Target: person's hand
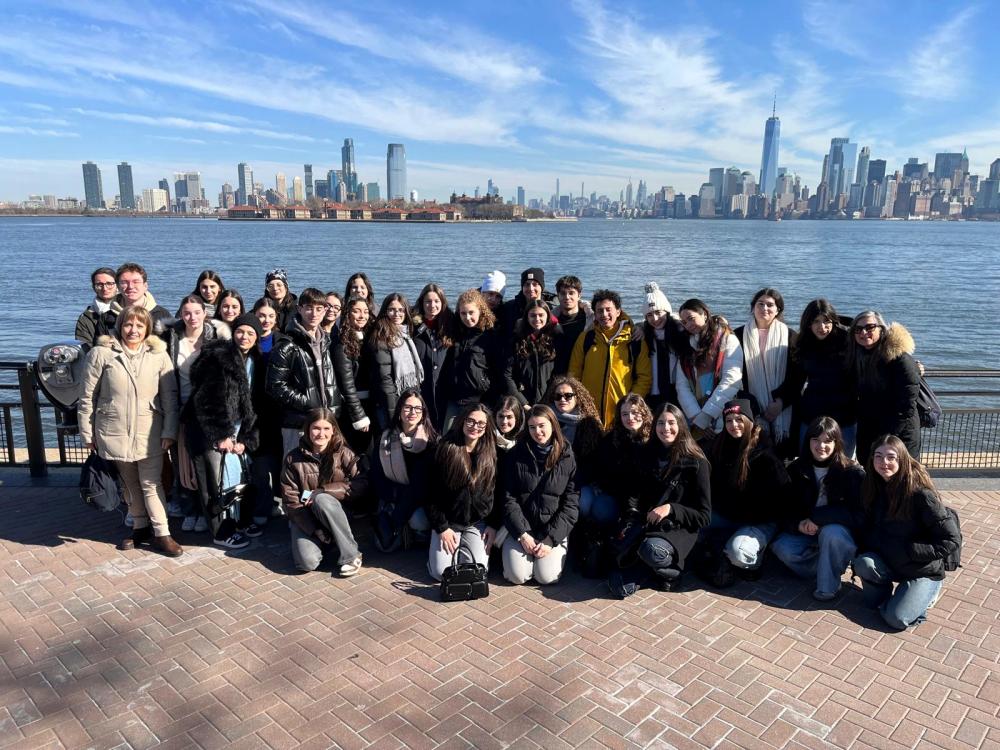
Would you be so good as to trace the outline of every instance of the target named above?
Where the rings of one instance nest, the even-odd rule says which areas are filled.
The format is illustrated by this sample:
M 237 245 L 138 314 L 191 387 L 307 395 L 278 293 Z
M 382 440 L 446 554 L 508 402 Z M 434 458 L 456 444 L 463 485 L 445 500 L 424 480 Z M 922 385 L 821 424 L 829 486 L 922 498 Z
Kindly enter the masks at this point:
M 541 559 L 545 557 L 552 551 L 552 547 L 543 543 L 544 542 L 539 542 L 535 549 L 534 556 L 539 559 Z
M 161 450 L 168 451 L 172 448 L 176 441 L 171 438 L 161 438 Z
M 799 522 L 798 527 L 799 532 L 806 535 L 812 536 L 817 534 L 820 528 L 810 519 L 806 519 Z
M 237 442 L 232 445 L 233 447 L 232 452 L 237 455 L 243 455 L 245 451 L 245 444 Z
M 530 533 L 526 532 L 518 538 L 518 540 L 525 554 L 532 555 L 534 556 L 538 545 Z
M 369 432 L 370 428 L 370 424 L 368 424 L 358 430 L 360 431 L 364 433 L 365 433 Z
M 647 524 L 652 525 L 658 525 L 669 516 L 671 509 L 671 504 L 665 504 L 652 508 L 648 513 L 646 519 Z
M 763 416 L 768 422 L 772 422 L 780 415 L 784 408 L 782 400 L 779 398 L 769 404 L 764 411 Z
M 484 546 L 488 555 L 490 549 L 491 549 L 496 538 L 497 530 L 489 526 L 488 525 L 482 533 L 482 535 Z
M 331 536 L 327 530 L 321 527 L 318 527 L 314 534 L 318 541 L 324 544 L 329 544 L 332 540 Z
M 459 537 L 452 529 L 448 528 L 440 534 L 440 541 L 441 549 L 450 555 L 454 555 L 459 545 Z
M 227 438 L 217 443 L 216 448 L 220 452 L 225 453 L 229 453 L 234 451 L 234 441 L 231 437 L 227 437 Z

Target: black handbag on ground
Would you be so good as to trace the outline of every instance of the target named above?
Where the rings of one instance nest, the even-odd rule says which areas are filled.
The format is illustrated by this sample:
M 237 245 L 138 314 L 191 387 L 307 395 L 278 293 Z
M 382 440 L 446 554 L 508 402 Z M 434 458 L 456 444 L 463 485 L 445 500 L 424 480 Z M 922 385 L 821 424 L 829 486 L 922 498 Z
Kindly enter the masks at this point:
M 237 478 L 232 476 L 225 470 L 227 454 L 222 454 L 222 461 L 219 472 L 218 504 L 221 510 L 227 511 L 245 500 L 250 498 L 255 489 L 254 485 L 249 481 L 249 472 L 248 459 L 242 454 L 237 456 L 240 466 L 240 474 Z M 228 454 L 234 456 L 237 454 Z
M 117 470 L 113 463 L 100 457 L 96 451 L 92 451 L 89 455 L 81 470 L 81 475 L 79 485 L 81 498 L 84 502 L 101 511 L 109 511 L 116 510 L 123 501 L 122 489 L 119 483 Z
M 443 571 L 440 587 L 441 601 L 463 601 L 483 598 L 489 595 L 489 587 L 487 579 L 487 570 L 484 565 L 476 562 L 463 563 L 459 561 L 459 554 L 463 546 L 461 540 L 452 557 L 452 564 Z

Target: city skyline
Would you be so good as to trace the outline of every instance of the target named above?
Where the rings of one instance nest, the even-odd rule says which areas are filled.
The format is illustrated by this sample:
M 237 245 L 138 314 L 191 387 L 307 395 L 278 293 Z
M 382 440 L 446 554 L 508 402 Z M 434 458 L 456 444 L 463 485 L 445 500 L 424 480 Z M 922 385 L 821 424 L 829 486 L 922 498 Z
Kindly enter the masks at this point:
M 876 5 L 814 2 L 706 9 L 686 4 L 664 18 L 652 2 L 618 6 L 583 0 L 552 8 L 521 5 L 469 9 L 458 22 L 438 16 L 412 15 L 404 6 L 343 4 L 319 16 L 295 1 L 276 7 L 252 0 L 239 9 L 197 8 L 183 13 L 140 0 L 77 5 L 41 0 L 8 19 L 0 33 L 0 200 L 22 200 L 29 192 L 81 196 L 80 164 L 89 160 L 101 166 L 106 200 L 118 193 L 113 167 L 124 161 L 132 167 L 135 195 L 177 172 L 199 171 L 211 201 L 239 162 L 253 164 L 258 180 L 273 185 L 275 174 L 301 175 L 303 163 L 313 163 L 318 177 L 343 166 L 344 138 L 351 142 L 359 183 L 384 182 L 386 143 L 406 144 L 407 188 L 440 200 L 493 180 L 508 198 L 522 185 L 529 198 L 549 199 L 554 179 L 616 197 L 632 176 L 653 190 L 666 184 L 687 193 L 697 192 L 709 168 L 733 165 L 761 180 L 761 131 L 776 98 L 782 138 L 778 164 L 815 187 L 832 137 L 846 137 L 893 165 L 968 149 L 971 173 L 984 175 L 1000 148 L 989 70 L 988 30 L 1000 22 L 1000 10 L 985 2 L 954 9 L 918 4 L 904 15 Z M 871 55 L 887 37 L 905 40 L 900 50 L 875 61 Z M 181 67 L 168 52 L 183 38 L 187 55 Z M 218 63 L 245 53 L 244 64 Z

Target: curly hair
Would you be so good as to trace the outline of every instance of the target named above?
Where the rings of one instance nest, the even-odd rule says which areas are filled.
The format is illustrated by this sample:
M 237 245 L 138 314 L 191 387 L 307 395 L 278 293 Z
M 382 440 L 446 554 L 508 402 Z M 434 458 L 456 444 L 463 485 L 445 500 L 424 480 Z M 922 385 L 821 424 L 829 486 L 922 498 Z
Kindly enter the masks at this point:
M 576 397 L 577 411 L 580 417 L 580 421 L 573 443 L 573 447 L 578 463 L 590 456 L 599 446 L 604 433 L 601 417 L 592 396 L 578 379 L 568 375 L 562 374 L 552 377 L 543 398 L 543 403 L 551 405 L 555 403 L 555 392 L 561 386 L 569 386 L 572 390 Z
M 356 334 L 359 330 L 354 328 L 351 322 L 349 314 L 351 307 L 358 302 L 368 308 L 368 301 L 361 297 L 353 296 L 348 299 L 342 311 L 342 317 L 339 329 L 339 341 L 346 356 L 352 360 L 358 359 L 361 354 L 364 342 L 368 340 L 376 322 L 370 314 L 364 328 L 360 330 L 363 335 L 359 338 Z
M 542 300 L 532 300 L 526 306 L 524 313 L 518 322 L 519 330 L 513 349 L 516 356 L 521 359 L 528 359 L 537 353 L 541 361 L 549 362 L 556 358 L 554 331 L 558 322 L 553 317 L 549 305 Z M 535 309 L 542 309 L 546 314 L 547 318 L 545 326 L 537 332 L 528 324 L 528 314 Z
M 496 323 L 496 316 L 490 308 L 483 294 L 478 289 L 468 289 L 459 296 L 456 302 L 456 312 L 460 312 L 462 305 L 473 305 L 477 306 L 480 312 L 480 317 L 476 327 L 479 331 L 485 331 L 493 328 Z M 460 315 L 456 315 L 455 331 L 458 332 L 467 327 L 461 321 Z
M 635 442 L 634 438 L 624 424 L 621 414 L 624 407 L 634 407 L 639 410 L 642 416 L 642 422 L 636 433 L 641 443 L 647 442 L 652 432 L 653 424 L 653 414 L 646 402 L 642 397 L 634 393 L 628 393 L 619 400 L 616 405 L 611 435 L 612 444 L 617 447 L 629 442 Z

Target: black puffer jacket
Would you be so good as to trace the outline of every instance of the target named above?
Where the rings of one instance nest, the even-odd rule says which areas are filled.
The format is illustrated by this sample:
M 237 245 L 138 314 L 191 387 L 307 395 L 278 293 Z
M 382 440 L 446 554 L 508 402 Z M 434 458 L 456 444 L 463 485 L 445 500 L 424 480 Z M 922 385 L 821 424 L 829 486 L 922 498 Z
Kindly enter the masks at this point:
M 503 381 L 502 356 L 501 342 L 496 328 L 483 331 L 466 327 L 460 324 L 460 332 L 454 343 L 453 382 L 450 399 L 463 406 L 477 401 L 492 404 L 500 393 Z
M 341 395 L 338 390 L 332 359 L 329 336 L 324 333 L 319 341 L 320 361 L 315 358 L 310 337 L 296 317 L 289 325 L 286 331 L 287 338 L 276 343 L 271 352 L 267 376 L 266 390 L 283 408 L 283 428 L 301 428 L 309 411 L 324 404 L 338 415 L 341 407 Z
M 365 355 L 363 343 L 356 359 L 348 356 L 340 339 L 338 330 L 336 338 L 332 342 L 332 359 L 337 379 L 337 384 L 349 417 L 355 430 L 359 430 L 370 424 L 370 420 L 363 408 L 359 394 L 368 392 L 370 381 L 368 370 L 368 359 Z
M 855 535 L 860 529 L 864 519 L 861 491 L 866 471 L 858 464 L 852 462 L 846 469 L 832 463 L 823 481 L 826 491 L 827 505 L 816 507 L 819 496 L 819 487 L 816 481 L 813 460 L 808 456 L 803 456 L 792 462 L 787 469 L 790 478 L 788 527 L 795 531 L 800 521 L 808 519 L 819 526 L 838 524 L 846 527 Z
M 862 546 L 864 550 L 876 553 L 892 568 L 894 580 L 903 581 L 919 578 L 944 579 L 944 561 L 959 545 L 959 530 L 934 491 L 929 488 L 920 488 L 909 500 L 910 514 L 905 518 L 887 518 L 888 501 L 884 480 L 875 477 L 879 489 L 876 502 L 866 511 Z
M 645 536 L 666 539 L 677 552 L 676 567 L 683 571 L 686 558 L 697 541 L 700 530 L 709 524 L 711 517 L 711 467 L 705 458 L 683 458 L 664 477 L 662 466 L 669 461 L 669 452 L 663 448 L 659 441 L 655 440 L 648 445 L 637 484 L 637 492 L 626 499 L 622 514 L 623 526 L 645 525 Z M 651 509 L 666 504 L 672 506 L 669 515 L 658 525 L 646 525 L 646 517 Z
M 456 486 L 449 482 L 444 470 L 448 453 L 465 450 L 464 446 L 457 446 L 447 441 L 442 441 L 438 445 L 428 473 L 429 478 L 426 509 L 427 515 L 433 529 L 439 533 L 452 526 L 463 528 L 471 526 L 482 521 L 495 528 L 498 526 L 498 515 L 495 508 L 495 496 L 496 484 L 495 479 L 487 485 L 478 481 L 474 486 L 471 482 L 463 482 Z
M 724 441 L 722 455 L 713 459 L 711 479 L 713 511 L 729 521 L 741 525 L 786 521 L 788 514 L 788 495 L 790 479 L 782 461 L 768 445 L 764 445 L 764 438 L 750 453 L 747 478 L 742 488 L 736 485 L 734 471 L 737 461 L 737 441 L 729 437 L 728 433 L 722 433 L 715 439 Z
M 272 347 L 267 353 L 260 352 L 258 343 L 258 366 L 254 373 L 251 384 L 252 401 L 258 418 L 259 445 L 254 455 L 271 455 L 280 457 L 283 453 L 283 446 L 281 434 L 282 420 L 282 406 L 267 393 L 266 386 L 271 354 L 287 336 L 275 330 L 271 335 L 272 339 L 271 343 Z
M 206 343 L 190 368 L 191 395 L 183 411 L 182 420 L 187 426 L 188 447 L 192 454 L 210 451 L 215 445 L 229 437 L 236 437 L 236 441 L 244 444 L 248 451 L 253 452 L 258 446 L 257 418 L 253 406 L 251 388 L 246 369 L 246 362 L 233 341 L 227 340 L 214 340 Z M 259 356 L 255 352 L 251 354 L 255 367 L 259 367 Z
M 678 403 L 676 385 L 671 382 L 672 370 L 670 366 L 669 355 L 672 351 L 678 359 L 691 353 L 690 337 L 678 318 L 671 316 L 667 318 L 663 340 L 657 339 L 654 327 L 644 320 L 636 325 L 634 336 L 639 336 L 645 340 L 650 358 L 655 361 L 656 366 L 652 371 L 656 377 L 655 385 L 660 398 L 650 395 L 646 400 L 654 400 L 660 403 Z
M 857 423 L 857 412 L 852 381 L 846 363 L 846 353 L 849 336 L 847 329 L 837 325 L 824 340 L 820 341 L 811 335 L 802 335 L 793 349 L 789 367 L 793 370 L 786 380 L 800 390 L 805 385 L 799 400 L 798 415 L 801 424 L 808 426 L 816 417 L 829 416 L 835 419 L 842 428 Z
M 437 333 L 421 321 L 416 327 L 413 338 L 424 370 L 424 379 L 421 391 L 431 413 L 431 420 L 439 430 L 443 425 L 450 395 L 454 380 L 453 367 L 454 347 L 443 345 Z
M 533 405 L 541 402 L 551 379 L 555 373 L 557 344 L 563 335 L 561 327 L 557 324 L 550 333 L 542 334 L 550 339 L 547 348 L 544 344 L 541 348 L 550 350 L 545 354 L 541 353 L 537 338 L 521 336 L 515 342 L 506 360 L 504 376 L 507 393 L 515 397 L 523 405 Z M 522 340 L 526 342 L 524 355 L 519 351 Z
M 567 538 L 578 518 L 579 508 L 579 491 L 575 483 L 576 462 L 571 448 L 567 445 L 555 466 L 550 470 L 545 469 L 545 460 L 527 443 L 532 438 L 525 438 L 506 457 L 504 472 L 504 521 L 509 534 L 516 539 L 527 531 L 536 539 L 552 547 Z
M 600 447 L 593 457 L 592 481 L 605 493 L 613 496 L 621 503 L 627 498 L 637 494 L 639 487 L 639 480 L 647 449 L 647 444 L 638 434 L 620 435 L 613 429 L 602 437 Z
M 878 351 L 860 355 L 875 358 L 872 377 L 857 383 L 858 413 L 857 453 L 859 461 L 866 463 L 872 448 L 872 442 L 884 434 L 892 434 L 900 438 L 914 458 L 919 457 L 921 443 L 920 422 L 916 404 L 920 386 L 920 372 L 911 354 L 914 350 L 914 342 L 908 331 L 898 323 L 893 323 L 884 335 L 886 340 Z

